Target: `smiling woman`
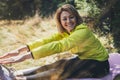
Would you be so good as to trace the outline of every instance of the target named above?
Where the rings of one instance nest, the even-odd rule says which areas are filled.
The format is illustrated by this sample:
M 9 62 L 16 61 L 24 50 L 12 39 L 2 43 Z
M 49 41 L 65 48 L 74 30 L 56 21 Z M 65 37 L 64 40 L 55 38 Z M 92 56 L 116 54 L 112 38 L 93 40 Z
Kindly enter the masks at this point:
M 46 66 L 46 65 L 41 67 L 36 73 L 32 74 L 22 75 L 18 77 L 16 74 L 16 79 L 26 78 L 34 80 L 40 80 L 40 78 L 42 78 L 41 80 L 49 80 L 53 80 L 53 79 L 50 78 L 54 75 L 54 80 L 59 80 L 64 80 L 68 78 L 99 78 L 104 76 L 108 74 L 109 72 L 109 64 L 108 60 L 109 56 L 108 53 L 105 48 L 101 43 L 90 30 L 88 27 L 83 21 L 81 17 L 77 11 L 73 6 L 69 4 L 65 4 L 58 8 L 55 15 L 56 23 L 58 28 L 58 32 L 49 37 L 43 39 L 39 39 L 35 41 L 28 43 L 24 46 L 19 48 L 14 51 L 9 52 L 2 56 L 0 56 L 0 63 L 2 64 L 6 64 L 24 61 L 24 60 L 32 58 L 34 59 L 38 59 L 55 54 L 56 54 L 68 51 L 69 52 L 72 54 L 78 55 L 76 57 L 72 58 L 59 60 L 56 62 Z M 24 53 L 22 54 L 20 56 L 20 53 Z M 47 75 L 42 75 L 45 74 Z
M 68 31 L 69 34 L 75 27 L 76 23 L 76 17 L 75 16 L 70 14 L 69 12 L 65 11 L 64 10 L 61 14 L 61 19 L 60 17 L 61 23 L 62 24 L 64 29 Z

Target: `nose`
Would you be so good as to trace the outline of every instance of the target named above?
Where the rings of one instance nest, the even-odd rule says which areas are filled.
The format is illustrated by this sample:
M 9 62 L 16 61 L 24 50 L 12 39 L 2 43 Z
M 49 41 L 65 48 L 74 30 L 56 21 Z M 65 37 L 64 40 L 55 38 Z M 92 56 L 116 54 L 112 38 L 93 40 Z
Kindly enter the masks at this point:
M 67 20 L 67 23 L 70 23 L 71 21 L 69 17 Z

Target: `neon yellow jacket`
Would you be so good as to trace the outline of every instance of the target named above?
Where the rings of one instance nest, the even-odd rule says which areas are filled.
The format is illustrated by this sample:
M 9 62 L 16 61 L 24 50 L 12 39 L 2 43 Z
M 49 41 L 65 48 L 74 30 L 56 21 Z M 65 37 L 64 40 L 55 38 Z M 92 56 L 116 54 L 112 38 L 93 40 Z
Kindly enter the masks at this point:
M 82 25 L 76 26 L 76 28 L 69 34 L 65 33 L 65 32 L 61 34 L 59 33 L 55 34 L 52 36 L 48 38 L 37 40 L 33 42 L 27 44 L 29 48 L 32 53 L 34 59 L 36 59 L 51 55 L 53 54 L 62 52 L 67 51 L 71 51 L 71 53 L 76 54 L 78 55 L 80 59 L 92 59 L 96 60 L 103 61 L 108 59 L 108 53 L 105 48 L 104 48 L 100 42 L 94 35 L 87 27 L 85 24 L 80 24 Z

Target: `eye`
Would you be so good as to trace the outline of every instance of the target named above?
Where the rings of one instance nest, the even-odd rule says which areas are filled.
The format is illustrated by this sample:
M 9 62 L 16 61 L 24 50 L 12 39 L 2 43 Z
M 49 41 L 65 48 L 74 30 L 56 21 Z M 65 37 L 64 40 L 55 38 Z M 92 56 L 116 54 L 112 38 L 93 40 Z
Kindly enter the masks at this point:
M 66 18 L 62 18 L 63 21 L 66 21 L 68 19 Z
M 74 16 L 70 16 L 70 19 L 74 19 L 76 17 Z

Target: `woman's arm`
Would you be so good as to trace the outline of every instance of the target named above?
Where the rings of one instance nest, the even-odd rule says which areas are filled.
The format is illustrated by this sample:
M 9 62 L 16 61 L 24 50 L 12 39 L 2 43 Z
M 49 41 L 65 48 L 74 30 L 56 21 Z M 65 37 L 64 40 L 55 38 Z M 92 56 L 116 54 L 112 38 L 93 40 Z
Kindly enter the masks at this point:
M 27 43 L 27 47 L 28 46 L 30 50 L 32 50 L 44 45 L 49 43 L 55 41 L 61 40 L 63 38 L 63 34 L 57 33 L 54 34 L 48 37 L 41 39 L 39 39 L 29 43 Z
M 23 46 L 14 50 L 11 51 L 4 54 L 5 55 L 0 56 L 0 59 L 4 59 L 10 57 L 19 55 L 20 53 L 24 51 L 28 52 L 29 50 L 29 49 L 26 45 L 24 46 Z
M 31 51 L 34 59 L 38 59 L 43 57 L 50 56 L 50 55 L 66 51 L 70 50 L 74 48 L 75 48 L 76 51 L 76 47 L 80 46 L 81 45 L 86 44 L 84 43 L 90 36 L 91 38 L 91 32 L 85 27 L 87 26 L 82 25 L 80 26 L 78 26 L 73 32 L 72 31 L 70 35 L 64 36 L 64 38 L 60 40 L 50 42 L 50 43 L 43 45 L 32 50 Z
M 3 59 L 0 59 L 0 64 L 5 64 L 14 63 L 21 62 L 27 59 L 31 59 L 32 57 L 31 52 L 28 52 L 28 53 L 16 56 Z
M 17 49 L 19 53 L 20 53 L 24 51 L 28 52 L 29 50 L 28 46 L 26 45 L 23 46 Z

